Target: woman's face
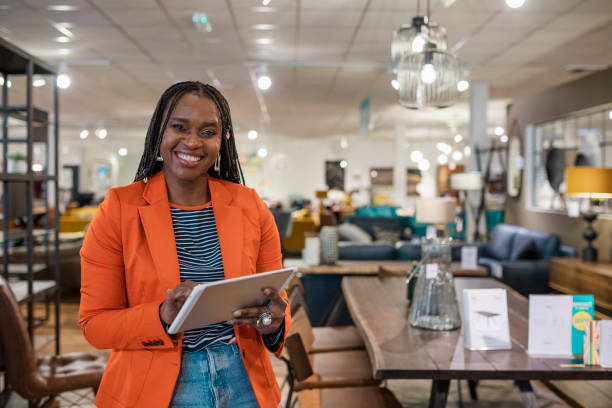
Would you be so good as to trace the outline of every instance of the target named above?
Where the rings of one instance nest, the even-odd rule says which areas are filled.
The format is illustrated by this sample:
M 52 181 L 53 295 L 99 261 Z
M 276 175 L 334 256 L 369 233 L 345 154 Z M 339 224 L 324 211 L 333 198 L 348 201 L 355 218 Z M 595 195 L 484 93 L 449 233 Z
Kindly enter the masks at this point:
M 160 148 L 166 180 L 170 182 L 187 182 L 194 181 L 206 175 L 207 171 L 214 163 L 220 151 L 222 127 L 219 113 L 215 103 L 210 98 L 191 93 L 183 95 L 176 105 L 168 121 L 167 126 L 162 138 Z

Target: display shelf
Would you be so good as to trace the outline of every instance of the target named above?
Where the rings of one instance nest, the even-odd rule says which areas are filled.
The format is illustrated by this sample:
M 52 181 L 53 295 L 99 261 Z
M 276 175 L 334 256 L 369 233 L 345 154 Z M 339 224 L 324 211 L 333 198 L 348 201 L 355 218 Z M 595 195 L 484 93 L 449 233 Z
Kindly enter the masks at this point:
M 21 263 L 8 263 L 8 271 L 9 275 L 27 275 L 27 264 Z M 35 274 L 43 271 L 49 268 L 45 264 L 32 264 L 32 273 Z
M 58 287 L 56 282 L 53 280 L 32 280 L 33 288 L 31 297 L 28 293 L 28 281 L 22 281 L 8 282 L 18 303 L 22 303 L 26 302 L 30 300 L 34 300 L 42 295 L 49 294 L 54 291 Z

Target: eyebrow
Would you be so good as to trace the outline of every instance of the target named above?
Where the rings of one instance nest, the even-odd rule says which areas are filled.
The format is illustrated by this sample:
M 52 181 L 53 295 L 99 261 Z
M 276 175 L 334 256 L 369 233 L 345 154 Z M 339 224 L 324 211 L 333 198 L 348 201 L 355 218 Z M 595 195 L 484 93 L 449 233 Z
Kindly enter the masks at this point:
M 171 120 L 183 123 L 189 123 L 190 121 L 188 119 L 180 117 L 174 117 L 174 116 L 169 119 Z M 218 123 L 216 122 L 206 122 L 202 124 L 204 128 L 205 127 L 214 126 L 218 126 Z

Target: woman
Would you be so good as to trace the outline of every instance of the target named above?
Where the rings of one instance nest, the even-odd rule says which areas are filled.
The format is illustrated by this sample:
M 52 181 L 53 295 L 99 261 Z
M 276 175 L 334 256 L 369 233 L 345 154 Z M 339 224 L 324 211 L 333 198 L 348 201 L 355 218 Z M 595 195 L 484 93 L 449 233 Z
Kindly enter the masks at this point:
M 291 323 L 286 295 L 267 287 L 263 293 L 270 300 L 267 307 L 254 307 L 235 311 L 233 320 L 197 329 L 172 337 L 166 330 L 196 283 L 235 277 L 282 268 L 279 236 L 272 215 L 254 191 L 241 185 L 242 175 L 236 150 L 229 107 L 224 97 L 212 86 L 196 82 L 180 82 L 168 88 L 159 100 L 148 130 L 143 154 L 134 183 L 109 190 L 87 233 L 81 252 L 82 280 L 79 324 L 87 340 L 96 348 L 113 349 L 94 403 L 102 407 L 278 407 L 280 393 L 266 350 L 280 353 Z

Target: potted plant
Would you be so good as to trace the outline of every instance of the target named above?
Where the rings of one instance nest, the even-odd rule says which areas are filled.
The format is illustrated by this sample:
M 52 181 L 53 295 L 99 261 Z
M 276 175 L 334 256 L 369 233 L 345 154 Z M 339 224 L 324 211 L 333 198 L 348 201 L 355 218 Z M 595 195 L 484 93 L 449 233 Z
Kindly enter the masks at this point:
M 26 173 L 27 171 L 26 156 L 21 152 L 15 152 L 7 155 L 8 160 L 7 167 L 7 173 Z

